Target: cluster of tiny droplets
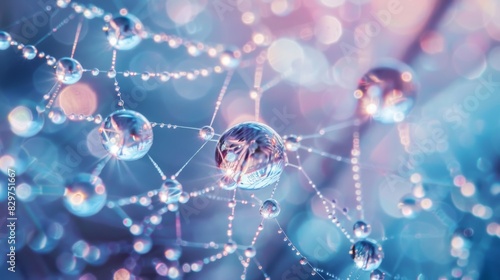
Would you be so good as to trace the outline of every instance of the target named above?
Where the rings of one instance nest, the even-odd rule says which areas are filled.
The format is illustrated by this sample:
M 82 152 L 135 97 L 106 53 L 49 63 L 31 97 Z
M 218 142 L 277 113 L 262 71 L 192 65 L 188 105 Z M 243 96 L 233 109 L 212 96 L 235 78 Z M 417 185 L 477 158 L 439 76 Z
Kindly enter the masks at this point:
M 361 151 L 360 148 L 360 142 L 359 131 L 356 130 L 353 134 L 353 147 L 351 152 L 352 158 L 351 160 L 352 164 L 353 179 L 355 188 L 356 200 L 357 204 L 356 209 L 359 211 L 361 220 L 364 220 L 364 216 L 362 204 L 362 195 L 360 175 L 360 166 L 358 165 L 360 158 Z
M 249 246 L 234 245 L 244 251 L 243 255 L 232 249 L 225 249 L 233 240 L 233 224 L 237 204 L 255 207 L 256 203 L 242 199 L 237 199 L 235 189 L 231 199 L 210 194 L 221 189 L 217 184 L 200 190 L 181 194 L 179 203 L 187 203 L 190 197 L 204 196 L 210 199 L 227 202 L 229 210 L 227 235 L 228 244 L 197 243 L 182 240 L 180 234 L 180 219 L 177 204 L 169 204 L 156 210 L 153 206 L 153 200 L 159 196 L 160 189 L 151 190 L 143 194 L 108 202 L 107 207 L 115 211 L 122 220 L 123 225 L 135 236 L 149 237 L 160 223 L 164 214 L 173 211 L 176 215 L 177 246 L 210 249 L 225 248 L 220 252 L 197 261 L 187 262 L 179 266 L 184 273 L 199 272 L 204 265 L 215 262 L 236 252 L 243 267 L 241 279 L 245 279 L 248 266 L 252 260 L 267 280 L 269 277 L 255 256 L 256 252 L 254 247 L 261 232 L 264 228 L 264 218 L 260 223 Z M 340 162 L 351 164 L 357 205 L 361 220 L 364 220 L 360 173 L 361 163 L 360 135 L 356 119 L 353 123 L 341 124 L 345 126 L 356 124 L 356 130 L 353 134 L 353 144 L 350 158 L 346 158 L 302 145 L 301 141 L 307 139 L 321 137 L 327 133 L 338 129 L 338 125 L 321 129 L 316 134 L 299 136 L 288 151 L 296 153 L 297 166 L 287 162 L 287 166 L 297 169 L 307 180 L 308 184 L 320 199 L 331 222 L 336 225 L 351 243 L 356 242 L 336 215 L 336 200 L 328 200 L 320 191 L 302 166 L 298 149 Z M 117 50 L 113 50 L 111 65 L 109 71 L 96 68 L 82 70 L 96 76 L 105 73 L 114 83 L 118 106 L 125 110 L 125 105 L 117 77 L 139 77 L 144 81 L 154 78 L 166 83 L 171 79 L 185 78 L 189 80 L 227 72 L 227 75 L 217 99 L 213 117 L 207 127 L 211 128 L 235 69 L 226 69 L 221 63 L 215 66 L 187 71 L 139 72 L 130 70 L 116 71 Z M 45 59 L 47 65 L 55 70 L 58 59 L 53 56 L 38 51 L 36 46 L 81 14 L 87 19 L 102 18 L 108 23 L 113 17 L 96 6 L 72 3 L 68 0 L 57 0 L 58 8 L 70 7 L 73 11 L 47 34 L 33 45 L 24 45 L 12 40 L 9 44 L 19 51 L 25 59 L 32 60 L 36 58 Z M 227 47 L 220 45 L 210 46 L 200 42 L 194 42 L 175 36 L 162 33 L 153 33 L 145 30 L 140 33 L 141 39 L 149 39 L 158 44 L 166 44 L 171 48 L 183 47 L 189 56 L 196 57 L 202 53 L 219 60 Z M 263 93 L 280 82 L 285 75 L 278 76 L 262 86 L 263 70 L 267 52 L 263 50 L 256 57 L 254 62 L 239 65 L 255 65 L 254 86 L 249 95 L 255 102 L 255 117 L 259 120 L 260 104 Z M 474 188 L 473 184 L 465 179 L 457 160 L 452 155 L 447 154 L 447 165 L 450 175 L 456 187 L 460 188 L 462 196 L 467 197 L 470 188 Z M 320 268 L 314 267 L 290 240 L 276 219 L 274 219 L 279 227 L 278 234 L 283 235 L 283 240 L 299 258 L 299 264 L 311 266 L 311 275 L 317 275 L 324 280 L 323 275 L 338 280 L 337 276 Z M 432 201 L 427 198 L 422 186 L 421 174 L 414 172 L 409 181 L 414 184 L 412 195 L 419 199 L 423 209 L 431 209 Z M 140 221 L 134 221 L 122 208 L 131 205 L 137 205 L 153 211 Z M 42 112 L 53 107 L 63 83 L 57 82 L 45 96 L 46 105 L 36 108 Z M 166 263 L 158 261 L 153 264 L 158 275 L 174 277 L 180 268 L 172 267 L 168 268 Z M 397 125 L 401 144 L 406 149 L 410 143 L 408 124 L 402 122 Z M 69 120 L 83 120 L 99 124 L 104 120 L 100 114 L 94 115 L 68 114 Z M 160 122 L 151 122 L 152 127 L 201 131 L 200 128 L 176 125 Z M 241 52 L 248 55 L 258 49 L 259 45 L 251 41 L 241 47 Z M 92 173 L 97 176 L 111 157 L 101 161 Z M 148 155 L 151 162 L 164 181 L 167 177 L 156 162 Z M 76 34 L 71 56 L 73 58 L 82 25 L 80 21 Z M 467 257 L 463 258 L 457 254 L 457 267 L 461 265 Z M 217 141 L 211 138 L 220 134 L 213 134 L 210 138 L 206 138 L 204 143 L 197 152 L 209 141 Z M 192 158 L 171 178 L 175 179 Z M 278 184 L 276 183 L 269 198 L 274 196 Z M 346 207 L 341 212 L 350 220 Z M 261 204 L 260 200 L 252 193 L 251 198 Z M 122 9 L 119 14 L 126 15 L 127 11 Z M 115 273 L 125 273 L 121 268 Z M 352 277 L 353 271 L 349 274 L 348 279 Z M 355 280 L 360 277 L 359 270 Z M 55 112 L 49 111 L 49 117 Z
M 354 240 L 349 233 L 346 228 L 342 226 L 340 221 L 336 215 L 336 200 L 329 201 L 320 191 L 306 172 L 302 166 L 300 156 L 298 152 L 296 154 L 296 158 L 298 162 L 298 166 L 297 167 L 305 177 L 308 181 L 308 183 L 316 193 L 316 194 L 321 200 L 327 214 L 332 223 L 336 225 L 350 242 L 354 244 Z

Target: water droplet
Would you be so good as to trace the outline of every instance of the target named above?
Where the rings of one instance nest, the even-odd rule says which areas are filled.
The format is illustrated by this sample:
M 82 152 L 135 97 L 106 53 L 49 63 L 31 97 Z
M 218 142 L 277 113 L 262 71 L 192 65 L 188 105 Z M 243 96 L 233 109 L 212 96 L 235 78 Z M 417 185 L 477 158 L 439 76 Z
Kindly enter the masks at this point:
M 299 137 L 295 135 L 291 135 L 287 136 L 283 139 L 285 144 L 286 149 L 289 151 L 296 151 L 299 149 L 300 145 L 300 137 Z
M 115 78 L 116 76 L 116 70 L 114 69 L 110 69 L 107 73 L 108 78 Z
M 61 108 L 54 108 L 49 112 L 48 116 L 53 123 L 56 124 L 61 124 L 65 122 L 67 118 L 66 117 L 66 116 L 62 110 Z
M 150 73 L 149 72 L 145 72 L 141 74 L 141 78 L 144 82 L 145 81 L 149 80 L 150 76 Z
M 364 238 L 368 237 L 371 232 L 371 226 L 363 221 L 358 221 L 353 225 L 353 229 L 354 235 L 358 238 Z
M 287 161 L 283 142 L 278 134 L 272 129 L 266 125 L 255 122 L 244 122 L 236 125 L 227 130 L 220 138 L 217 144 L 215 158 L 217 166 L 223 173 L 227 177 L 232 177 L 240 189 L 260 189 L 278 181 Z
M 186 192 L 182 192 L 178 199 L 179 203 L 185 204 L 186 203 L 189 201 L 190 197 L 189 193 Z
M 167 179 L 163 184 L 160 189 L 158 195 L 159 199 L 164 203 L 168 204 L 175 203 L 179 202 L 182 192 L 182 186 L 177 180 L 173 179 Z
M 121 50 L 129 50 L 135 48 L 141 41 L 141 34 L 143 27 L 141 21 L 133 15 L 129 14 L 125 16 L 118 16 L 112 19 L 109 23 L 109 25 L 105 27 L 106 36 L 110 45 L 116 49 Z
M 55 58 L 51 56 L 47 55 L 46 57 L 47 63 L 48 66 L 52 66 L 56 64 L 57 61 L 56 58 Z
M 168 72 L 162 72 L 160 75 L 160 80 L 163 82 L 167 82 L 170 78 L 170 76 Z
M 142 114 L 129 110 L 118 110 L 107 117 L 101 125 L 99 130 L 104 148 L 112 155 L 121 160 L 136 160 L 143 157 L 148 152 L 152 145 L 153 141 L 153 135 L 152 128 L 149 122 Z
M 99 124 L 102 122 L 102 116 L 99 114 L 97 114 L 94 118 L 94 123 Z
M 370 271 L 378 268 L 380 265 L 384 257 L 384 254 L 381 246 L 374 241 L 366 239 L 357 242 L 352 245 L 349 252 L 354 261 L 357 268 L 367 271 Z
M 358 110 L 361 115 L 367 117 L 371 117 L 376 120 L 385 123 L 393 123 L 403 121 L 415 104 L 415 99 L 417 90 L 417 86 L 415 82 L 415 77 L 411 69 L 404 64 L 398 63 L 397 65 L 385 66 L 372 69 L 362 77 L 355 92 L 355 97 L 359 99 L 359 105 Z
M 182 250 L 181 247 L 177 246 L 175 246 L 165 250 L 164 254 L 167 259 L 168 260 L 173 261 L 178 261 L 182 254 Z
M 210 126 L 205 126 L 201 128 L 199 132 L 199 136 L 204 140 L 207 141 L 212 139 L 214 135 L 214 129 Z
M 385 278 L 385 273 L 384 273 L 381 271 L 377 269 L 376 269 L 372 271 L 370 275 L 370 280 L 384 280 Z
M 152 246 L 152 241 L 150 237 L 146 236 L 140 236 L 142 237 L 137 237 L 134 241 L 133 245 L 134 251 L 138 253 L 139 254 L 145 254 L 149 252 L 151 250 Z
M 23 57 L 28 60 L 31 60 L 35 58 L 37 53 L 37 49 L 32 45 L 26 45 L 22 50 Z
M 231 241 L 227 242 L 224 246 L 224 251 L 225 251 L 230 254 L 234 253 L 235 252 L 237 248 L 237 244 L 235 242 Z
M 416 198 L 411 195 L 407 195 L 402 197 L 398 205 L 399 208 L 404 217 L 409 218 L 415 218 L 420 211 L 421 210 L 420 205 Z
M 256 254 L 256 250 L 255 247 L 251 246 L 247 248 L 246 248 L 244 252 L 245 257 L 249 258 L 253 258 Z
M 80 63 L 76 60 L 72 58 L 67 57 L 63 57 L 57 62 L 56 69 L 56 76 L 59 81 L 65 84 L 73 84 L 79 81 L 82 77 L 83 69 Z
M 268 219 L 272 219 L 277 217 L 281 211 L 279 203 L 276 200 L 272 199 L 269 199 L 265 200 L 260 208 L 260 213 L 263 218 Z
M 6 50 L 10 45 L 12 39 L 9 33 L 2 31 L 0 31 L 0 50 Z
M 241 58 L 241 53 L 238 49 L 234 48 L 229 48 L 221 53 L 219 57 L 219 58 L 221 65 L 228 69 L 233 69 L 239 66 Z
M 79 173 L 67 183 L 64 195 L 64 204 L 68 211 L 80 217 L 86 217 L 94 215 L 102 209 L 106 202 L 106 189 L 100 177 L 85 173 Z
M 71 2 L 71 0 L 57 0 L 56 5 L 60 8 L 66 8 Z
M 472 237 L 473 233 L 472 229 L 466 229 L 460 228 L 462 229 L 457 229 L 453 234 L 451 240 L 451 245 L 452 249 L 460 250 L 469 249 L 471 248 L 472 244 Z

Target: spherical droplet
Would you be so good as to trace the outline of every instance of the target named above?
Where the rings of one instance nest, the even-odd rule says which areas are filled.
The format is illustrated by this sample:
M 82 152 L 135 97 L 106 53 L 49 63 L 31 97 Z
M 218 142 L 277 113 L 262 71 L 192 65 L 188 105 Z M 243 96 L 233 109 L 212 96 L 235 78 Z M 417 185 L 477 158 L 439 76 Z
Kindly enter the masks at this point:
M 249 95 L 252 100 L 257 100 L 255 99 L 259 98 L 260 92 L 261 90 L 257 88 L 253 88 L 255 89 L 250 90 Z
M 64 195 L 64 204 L 68 211 L 80 217 L 86 217 L 94 215 L 102 209 L 106 202 L 106 189 L 100 177 L 85 173 L 79 173 L 66 184 Z
M 235 252 L 237 248 L 237 244 L 233 241 L 228 241 L 224 246 L 224 251 L 230 254 L 234 253 Z
M 399 208 L 404 217 L 409 218 L 415 218 L 420 211 L 421 210 L 420 205 L 416 198 L 411 195 L 407 195 L 402 197 L 398 205 Z
M 83 69 L 80 63 L 76 60 L 72 58 L 67 57 L 63 57 L 57 62 L 56 69 L 56 76 L 59 81 L 65 84 L 73 84 L 79 81 L 82 77 Z
M 384 273 L 381 271 L 377 269 L 376 269 L 372 271 L 370 275 L 370 280 L 384 280 L 385 278 L 385 273 Z
M 109 26 L 105 26 L 105 30 L 108 41 L 111 46 L 119 50 L 128 50 L 132 49 L 138 45 L 141 41 L 141 33 L 143 28 L 142 24 L 139 19 L 129 13 L 128 15 L 124 16 L 119 16 L 115 17 L 109 22 Z
M 150 76 L 150 73 L 149 72 L 145 72 L 141 74 L 141 78 L 144 82 L 145 81 L 149 80 Z
M 97 114 L 94 118 L 94 123 L 96 124 L 100 124 L 102 121 L 102 116 L 99 114 Z
M 163 82 L 167 82 L 170 78 L 170 76 L 168 72 L 162 72 L 160 75 L 160 80 Z
M 383 123 L 393 123 L 403 121 L 415 104 L 415 100 L 417 91 L 417 85 L 415 81 L 415 77 L 411 69 L 407 66 L 403 64 L 394 65 L 375 68 L 371 70 L 362 77 L 355 92 L 355 97 L 359 99 L 359 103 L 358 112 L 363 116 L 371 117 L 376 120 Z
M 247 248 L 246 248 L 244 252 L 245 257 L 249 258 L 253 258 L 256 254 L 256 252 L 255 247 L 251 246 Z
M 9 33 L 2 31 L 0 31 L 0 50 L 5 50 L 10 47 L 10 43 L 12 39 Z
M 158 194 L 160 201 L 161 201 L 167 204 L 175 203 L 179 202 L 182 192 L 182 186 L 177 180 L 173 179 L 167 179 L 163 184 Z
M 306 265 L 307 263 L 307 259 L 304 257 L 302 257 L 299 262 L 301 265 Z
M 107 73 L 108 78 L 115 78 L 117 73 L 116 74 L 116 70 L 114 69 L 110 69 Z
M 121 160 L 136 160 L 143 157 L 148 152 L 152 145 L 153 141 L 153 133 L 151 125 L 147 119 L 142 114 L 129 110 L 118 110 L 108 116 L 100 126 L 99 131 L 104 148 L 113 156 Z
M 353 229 L 354 235 L 358 238 L 364 238 L 368 237 L 371 232 L 371 226 L 363 221 L 358 221 L 353 225 Z
M 49 112 L 48 116 L 53 123 L 56 124 L 61 124 L 65 122 L 67 118 L 61 108 L 57 107 L 58 108 L 54 108 Z
M 210 126 L 205 126 L 201 128 L 199 132 L 199 135 L 202 139 L 207 141 L 212 139 L 214 135 L 214 129 Z
M 190 198 L 190 194 L 186 192 L 182 192 L 178 199 L 179 203 L 180 203 L 184 204 L 188 202 Z
M 150 237 L 146 236 L 140 236 L 142 237 L 137 237 L 134 241 L 133 245 L 134 251 L 138 253 L 139 254 L 145 254 L 149 252 L 151 250 L 152 246 L 152 241 Z
M 175 246 L 171 247 L 173 248 L 169 248 L 165 250 L 164 254 L 167 259 L 171 261 L 178 261 L 182 254 L 182 250 L 181 247 Z
M 300 137 L 299 137 L 295 135 L 291 135 L 287 136 L 283 139 L 285 144 L 286 149 L 289 151 L 296 151 L 299 149 L 300 145 Z
M 231 48 L 222 52 L 219 57 L 221 65 L 226 68 L 229 69 L 233 69 L 239 66 L 240 62 L 242 56 L 240 51 L 236 49 Z
M 52 66 L 57 62 L 56 58 L 55 58 L 51 56 L 47 55 L 46 57 L 47 63 L 47 65 Z
M 236 125 L 225 131 L 218 141 L 215 154 L 215 158 L 217 166 L 223 173 L 225 177 L 231 177 L 236 182 L 238 187 L 242 189 L 260 189 L 278 181 L 287 161 L 284 144 L 279 135 L 272 129 L 266 125 L 255 122 L 244 122 Z
M 374 241 L 367 239 L 365 240 L 358 241 L 352 245 L 349 252 L 354 261 L 357 268 L 367 271 L 371 271 L 378 268 L 383 260 L 384 254 L 381 246 Z
M 35 58 L 37 53 L 37 48 L 32 45 L 26 45 L 22 50 L 23 57 L 28 60 L 31 60 Z
M 272 199 L 269 199 L 265 200 L 260 208 L 260 213 L 263 218 L 268 219 L 272 219 L 277 217 L 281 211 L 279 203 L 276 200 Z
M 95 68 L 94 67 L 91 71 L 91 73 L 93 76 L 97 76 L 99 73 L 100 72 L 99 69 Z

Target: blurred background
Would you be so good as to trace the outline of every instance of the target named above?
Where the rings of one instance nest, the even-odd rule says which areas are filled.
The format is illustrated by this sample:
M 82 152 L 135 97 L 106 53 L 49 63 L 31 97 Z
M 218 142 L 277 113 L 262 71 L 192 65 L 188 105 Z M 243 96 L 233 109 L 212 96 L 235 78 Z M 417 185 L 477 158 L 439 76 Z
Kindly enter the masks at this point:
M 402 62 L 412 68 L 418 88 L 414 107 L 402 123 L 384 124 L 371 119 L 360 125 L 360 172 L 366 221 L 373 228 L 370 237 L 382 245 L 385 255 L 379 269 L 385 273 L 385 279 L 500 279 L 495 268 L 500 251 L 499 165 L 500 143 L 498 108 L 500 101 L 500 3 L 493 0 L 313 0 L 259 0 L 253 1 L 219 0 L 81 1 L 83 9 L 96 5 L 115 16 L 123 9 L 136 16 L 150 32 L 174 35 L 186 40 L 243 49 L 242 59 L 231 80 L 213 126 L 218 135 L 237 123 L 255 119 L 256 103 L 251 94 L 257 69 L 261 71 L 264 90 L 260 99 L 259 120 L 269 125 L 280 135 L 313 135 L 328 127 L 320 136 L 302 139 L 301 165 L 327 200 L 336 200 L 338 218 L 349 233 L 359 216 L 350 161 L 358 102 L 353 94 L 361 77 L 370 69 L 389 60 Z M 54 69 L 47 66 L 47 59 L 24 60 L 21 51 L 13 47 L 0 51 L 0 205 L 1 279 L 239 279 L 244 269 L 236 254 L 202 264 L 220 249 L 183 247 L 178 258 L 168 259 L 164 252 L 175 247 L 176 213 L 166 212 L 150 236 L 150 250 L 137 250 L 138 239 L 116 211 L 106 207 L 91 217 L 80 217 L 69 212 L 63 203 L 66 180 L 81 172 L 91 173 L 105 155 L 95 122 L 70 120 L 67 114 L 108 115 L 118 109 L 114 81 L 104 73 L 94 76 L 88 70 L 77 84 L 63 86 L 53 108 L 60 108 L 59 119 L 35 112 L 55 83 Z M 113 50 L 106 38 L 103 19 L 75 12 L 75 7 L 59 8 L 54 1 L 3 0 L 0 4 L 0 28 L 21 44 L 36 44 L 37 49 L 56 58 L 70 56 L 78 24 L 83 22 L 74 57 L 86 69 L 99 68 L 103 73 L 111 68 Z M 292 243 L 327 280 L 334 277 L 370 279 L 370 272 L 357 270 L 349 253 L 351 243 L 327 217 L 321 200 L 300 171 L 286 166 L 274 196 L 282 208 L 277 219 Z M 116 76 L 126 108 L 142 113 L 149 121 L 199 128 L 209 123 L 226 76 L 226 70 L 203 77 L 161 80 Z M 230 191 L 218 189 L 209 196 L 193 197 L 179 208 L 183 240 L 202 244 L 227 242 Z M 184 48 L 144 39 L 136 48 L 117 52 L 116 70 L 138 72 L 189 71 L 218 65 L 218 60 L 206 54 L 189 55 Z M 276 222 L 266 221 L 255 246 L 257 259 L 270 279 L 322 279 L 307 266 L 300 265 L 299 258 L 279 233 Z M 147 157 L 134 161 L 110 160 L 100 174 L 110 202 L 160 188 L 163 181 Z M 203 143 L 196 130 L 156 128 L 150 154 L 167 176 L 175 174 Z M 251 203 L 236 207 L 232 239 L 244 249 L 251 241 L 261 221 L 258 199 L 268 199 L 273 187 L 255 191 L 239 190 L 237 196 Z M 215 142 L 209 142 L 177 178 L 187 193 L 213 186 L 221 176 L 214 163 Z M 8 272 L 7 189 L 9 166 L 16 169 L 16 273 Z M 147 206 L 131 205 L 122 207 L 133 222 L 139 223 L 152 212 Z M 265 279 L 255 263 L 251 261 L 245 279 Z M 289 163 L 298 164 L 295 152 L 288 152 Z M 57 27 L 72 14 L 70 21 Z

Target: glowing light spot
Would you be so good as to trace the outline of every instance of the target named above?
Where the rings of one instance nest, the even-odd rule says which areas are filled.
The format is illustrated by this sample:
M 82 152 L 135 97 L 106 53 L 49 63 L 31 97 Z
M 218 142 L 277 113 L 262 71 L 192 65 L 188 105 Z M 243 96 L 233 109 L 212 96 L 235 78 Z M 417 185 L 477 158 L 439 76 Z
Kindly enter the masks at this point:
M 275 15 L 282 16 L 287 14 L 291 8 L 288 0 L 273 0 L 271 4 L 271 10 Z
M 131 275 L 129 271 L 123 268 L 122 268 L 118 270 L 113 274 L 113 280 L 129 280 L 131 279 Z
M 442 35 L 436 32 L 431 31 L 423 36 L 420 42 L 421 49 L 425 52 L 429 54 L 434 54 L 442 52 L 444 49 L 444 39 Z
M 415 183 L 420 183 L 422 178 L 420 174 L 419 173 L 416 173 L 412 174 L 410 178 L 411 182 L 417 184 Z
M 363 92 L 360 90 L 355 90 L 354 93 L 354 97 L 357 99 L 359 99 L 363 97 Z
M 425 192 L 424 187 L 420 184 L 418 185 L 416 185 L 413 189 L 413 195 L 418 198 L 423 198 L 425 196 Z
M 10 167 L 15 166 L 15 159 L 10 155 L 6 154 L 6 155 L 0 157 L 0 168 L 6 175 L 7 173 L 7 169 L 12 168 Z
M 173 279 L 178 278 L 179 276 L 179 270 L 175 267 L 171 267 L 168 272 L 168 276 Z
M 25 106 L 17 106 L 8 114 L 8 119 L 12 132 L 19 136 L 26 137 L 30 137 L 38 133 L 42 129 L 44 124 L 43 119 L 36 110 L 29 108 Z
M 426 198 L 421 201 L 421 205 L 422 209 L 423 209 L 427 210 L 432 208 L 433 203 L 431 199 L 427 198 Z
M 475 216 L 483 219 L 487 219 L 491 218 L 492 214 L 492 210 L 490 207 L 482 205 L 483 204 L 477 204 L 473 206 L 472 211 L 473 215 L 475 215 Z
M 334 44 L 341 38 L 342 34 L 342 25 L 340 21 L 335 17 L 328 15 L 320 17 L 316 24 L 314 32 L 318 41 L 326 45 Z
M 401 76 L 401 79 L 406 82 L 410 82 L 412 79 L 413 78 L 411 73 L 409 72 L 403 72 Z
M 266 38 L 265 38 L 264 34 L 260 33 L 254 33 L 252 38 L 253 42 L 257 45 L 260 45 L 264 44 Z
M 462 175 L 458 175 L 454 177 L 453 182 L 455 186 L 459 187 L 466 183 L 466 180 L 464 176 Z
M 78 83 L 76 84 L 70 85 L 64 88 L 61 92 L 58 99 L 60 107 L 63 109 L 65 114 L 68 115 L 74 114 L 75 115 L 82 115 L 86 116 L 94 114 L 97 108 L 97 96 L 93 89 L 89 85 L 82 83 Z M 76 117 L 75 120 L 79 120 Z
M 458 236 L 456 236 L 452 238 L 451 244 L 454 249 L 459 249 L 463 248 L 463 247 L 465 243 L 463 238 Z
M 373 103 L 371 103 L 366 106 L 366 113 L 370 115 L 372 115 L 376 113 L 378 109 L 377 105 Z
M 241 17 L 241 19 L 244 24 L 250 25 L 254 23 L 256 18 L 255 19 L 255 14 L 251 12 L 244 12 Z
M 466 197 L 470 197 L 474 195 L 476 190 L 474 183 L 468 182 L 461 186 L 461 191 L 462 195 Z
M 167 276 L 168 274 L 168 267 L 165 263 L 161 262 L 155 266 L 155 268 L 156 272 L 161 276 Z

